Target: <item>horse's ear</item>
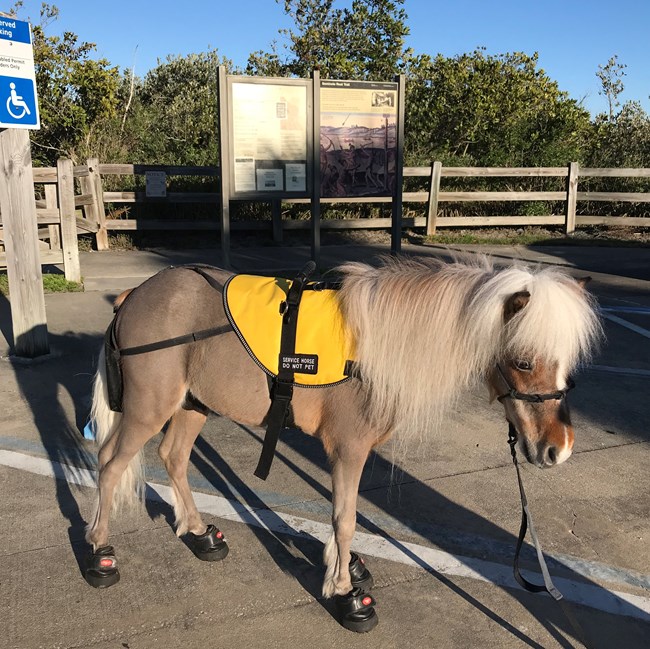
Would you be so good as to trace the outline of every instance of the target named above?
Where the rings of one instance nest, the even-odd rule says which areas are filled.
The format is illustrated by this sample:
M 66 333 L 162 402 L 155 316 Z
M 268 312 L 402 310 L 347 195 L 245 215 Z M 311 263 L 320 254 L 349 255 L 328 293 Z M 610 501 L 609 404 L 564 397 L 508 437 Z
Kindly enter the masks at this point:
M 504 305 L 504 317 L 505 321 L 510 320 L 515 314 L 526 306 L 530 299 L 530 293 L 527 291 L 519 291 L 509 296 Z
M 582 289 L 585 289 L 586 285 L 593 280 L 591 276 L 585 276 L 587 277 L 583 277 L 576 280 L 579 285 Z

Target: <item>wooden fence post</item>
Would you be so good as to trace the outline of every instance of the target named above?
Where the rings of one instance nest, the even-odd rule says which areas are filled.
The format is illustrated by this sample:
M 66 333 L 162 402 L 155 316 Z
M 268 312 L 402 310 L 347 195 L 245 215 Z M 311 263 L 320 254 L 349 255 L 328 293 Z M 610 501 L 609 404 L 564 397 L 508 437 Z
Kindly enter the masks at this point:
M 68 159 L 57 159 L 58 194 L 61 225 L 61 236 L 63 252 L 63 261 L 65 277 L 68 281 L 81 282 L 81 276 L 77 235 L 76 212 L 74 190 L 74 175 L 72 161 Z
M 109 250 L 108 233 L 106 227 L 106 217 L 102 182 L 99 170 L 99 162 L 98 158 L 91 158 L 87 160 L 89 176 L 81 179 L 82 193 L 92 194 L 93 199 L 93 203 L 88 206 L 88 216 L 90 220 L 97 224 L 96 239 L 96 244 L 97 250 Z
M 579 167 L 577 162 L 571 162 L 568 167 L 566 207 L 565 218 L 565 234 L 572 234 L 575 230 L 576 216 L 577 194 L 578 177 Z
M 29 132 L 22 129 L 0 129 L 0 210 L 2 214 L 6 255 L 14 345 L 14 351 L 17 356 L 32 358 L 50 353 L 49 347 L 38 238 L 38 233 Z
M 432 165 L 429 193 L 427 208 L 426 236 L 434 235 L 436 231 L 436 224 L 438 209 L 438 197 L 440 185 L 442 165 L 440 161 L 435 161 Z
M 57 200 L 57 187 L 52 182 L 44 185 L 45 191 L 46 210 L 54 210 L 58 209 Z M 61 250 L 61 224 L 48 225 L 49 235 L 49 247 L 53 250 Z
M 274 243 L 282 243 L 283 239 L 282 218 L 282 214 L 281 207 L 283 202 L 279 199 L 273 199 L 271 202 L 272 226 L 273 239 Z
M 401 253 L 402 224 L 403 214 L 403 196 L 404 190 L 403 186 L 404 136 L 405 108 L 405 74 L 400 74 L 395 77 L 398 84 L 397 103 L 397 122 L 395 131 L 396 143 L 395 174 L 395 189 L 393 195 L 391 218 L 392 219 L 391 230 L 391 254 L 394 255 Z

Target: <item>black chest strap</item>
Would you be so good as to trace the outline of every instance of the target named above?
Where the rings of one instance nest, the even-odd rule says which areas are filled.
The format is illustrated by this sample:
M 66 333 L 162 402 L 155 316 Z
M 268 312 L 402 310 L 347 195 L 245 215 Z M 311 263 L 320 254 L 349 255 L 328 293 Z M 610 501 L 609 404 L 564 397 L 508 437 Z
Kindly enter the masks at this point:
M 260 457 L 254 475 L 264 480 L 268 477 L 280 433 L 285 428 L 293 394 L 294 372 L 291 362 L 283 362 L 284 358 L 295 356 L 297 326 L 299 307 L 305 285 L 309 277 L 314 271 L 316 267 L 314 263 L 310 261 L 303 268 L 293 281 L 287 295 L 287 300 L 281 304 L 281 311 L 283 316 L 281 334 L 278 375 L 273 379 L 270 396 L 271 404 L 266 420 L 267 428 Z

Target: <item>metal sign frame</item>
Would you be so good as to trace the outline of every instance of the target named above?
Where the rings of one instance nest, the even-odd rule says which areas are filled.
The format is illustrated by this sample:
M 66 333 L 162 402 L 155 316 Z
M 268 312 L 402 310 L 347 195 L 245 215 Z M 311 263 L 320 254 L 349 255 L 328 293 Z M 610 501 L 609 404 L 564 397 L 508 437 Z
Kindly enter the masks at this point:
M 311 210 L 311 252 L 313 261 L 319 264 L 320 248 L 321 160 L 321 82 L 318 70 L 314 70 L 311 79 L 268 78 L 228 75 L 225 66 L 220 64 L 218 74 L 220 185 L 220 213 L 222 260 L 225 267 L 230 267 L 230 215 L 231 201 L 248 200 L 278 204 L 281 199 L 309 199 Z M 382 113 L 381 102 L 391 95 L 388 113 L 396 120 L 390 127 L 394 134 L 390 136 L 394 141 L 394 175 L 387 184 L 393 192 L 381 194 L 392 198 L 391 254 L 398 254 L 401 248 L 404 123 L 405 78 L 402 73 L 392 82 L 341 81 L 356 89 L 362 89 L 369 97 L 370 113 Z M 290 93 L 298 90 L 301 98 L 299 102 L 300 129 L 293 129 L 293 145 L 300 141 L 300 158 L 283 157 L 282 135 L 278 135 L 274 119 L 281 120 L 289 117 L 289 107 L 283 108 L 278 100 L 285 88 Z M 243 98 L 233 100 L 233 89 L 239 84 L 248 91 L 242 94 L 254 103 L 246 106 L 236 106 Z M 293 187 L 288 192 L 286 186 L 287 171 L 297 171 Z M 304 187 L 300 183 L 300 169 L 290 165 L 304 165 Z M 384 167 L 385 179 L 389 176 L 388 149 L 386 145 L 386 163 Z M 255 102 L 262 107 L 263 114 L 261 121 L 254 109 Z M 366 193 L 353 197 L 356 203 L 372 196 Z M 385 119 L 383 127 L 388 140 L 389 126 Z M 248 110 L 248 121 L 240 117 Z M 357 101 L 355 113 L 362 114 Z M 261 127 L 270 125 L 270 131 Z

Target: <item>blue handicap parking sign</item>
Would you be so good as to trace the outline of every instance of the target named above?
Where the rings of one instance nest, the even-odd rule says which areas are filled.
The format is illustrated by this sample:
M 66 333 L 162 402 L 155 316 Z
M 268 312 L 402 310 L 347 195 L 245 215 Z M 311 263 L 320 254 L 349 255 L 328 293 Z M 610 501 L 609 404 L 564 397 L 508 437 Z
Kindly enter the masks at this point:
M 32 126 L 38 124 L 38 114 L 36 106 L 36 92 L 34 80 L 30 79 L 0 76 L 0 124 L 23 126 Z

